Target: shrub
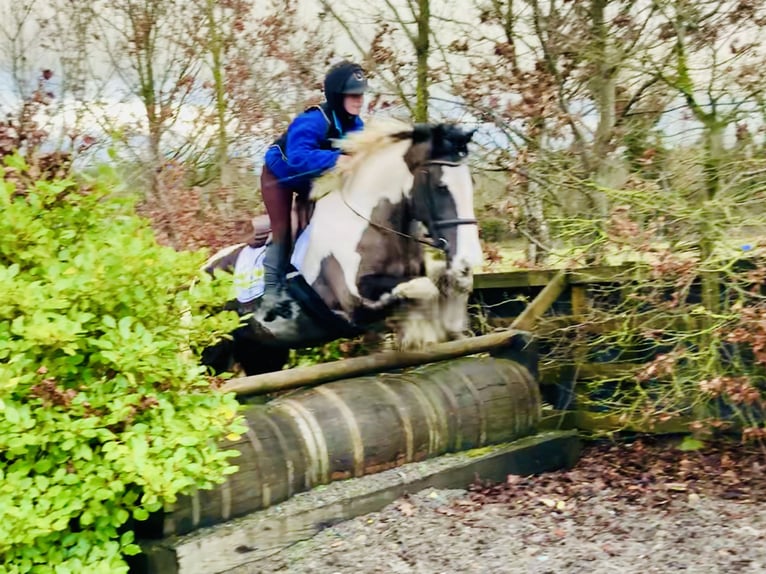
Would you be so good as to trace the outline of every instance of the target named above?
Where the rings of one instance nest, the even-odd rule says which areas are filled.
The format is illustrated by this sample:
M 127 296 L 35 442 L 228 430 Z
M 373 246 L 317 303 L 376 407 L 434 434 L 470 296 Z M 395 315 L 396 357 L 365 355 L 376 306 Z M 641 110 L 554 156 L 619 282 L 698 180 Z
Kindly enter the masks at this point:
M 510 233 L 510 229 L 509 222 L 504 219 L 496 217 L 486 217 L 480 221 L 480 234 L 482 239 L 486 242 L 499 242 L 507 239 Z
M 199 274 L 204 255 L 178 252 L 158 246 L 145 221 L 134 215 L 132 203 L 115 193 L 116 182 L 106 170 L 87 182 L 65 179 L 33 181 L 19 156 L 8 156 L 0 189 L 0 572 L 115 573 L 128 571 L 123 556 L 138 552 L 129 523 L 141 520 L 192 487 L 209 487 L 234 470 L 229 461 L 231 453 L 218 447 L 221 437 L 240 431 L 235 397 L 212 391 L 217 381 L 206 376 L 192 350 L 203 346 L 238 325 L 233 313 L 210 314 L 202 311 L 225 299 L 228 287 Z
M 615 207 L 596 235 L 593 245 L 607 263 L 631 263 L 631 271 L 614 272 L 614 281 L 590 284 L 587 291 L 587 305 L 581 305 L 575 325 L 554 331 L 548 342 L 552 350 L 543 360 L 550 363 L 568 363 L 574 373 L 591 370 L 593 379 L 576 389 L 578 404 L 608 416 L 611 433 L 615 420 L 626 429 L 658 429 L 662 423 L 668 428 L 694 431 L 701 439 L 724 432 L 739 433 L 744 440 L 766 441 L 766 244 L 761 239 L 764 227 L 760 208 L 766 183 L 761 157 L 746 162 L 735 161 L 715 174 L 723 183 L 719 192 L 699 198 L 705 184 L 712 188 L 716 181 L 695 181 L 694 171 L 704 173 L 695 162 L 673 167 L 683 175 L 681 179 L 668 179 L 670 186 L 632 176 L 622 189 L 599 188 Z M 586 236 L 594 227 L 586 218 L 562 221 L 559 236 Z M 575 265 L 584 262 L 583 253 L 573 248 Z M 747 178 L 738 177 L 743 170 L 751 175 Z

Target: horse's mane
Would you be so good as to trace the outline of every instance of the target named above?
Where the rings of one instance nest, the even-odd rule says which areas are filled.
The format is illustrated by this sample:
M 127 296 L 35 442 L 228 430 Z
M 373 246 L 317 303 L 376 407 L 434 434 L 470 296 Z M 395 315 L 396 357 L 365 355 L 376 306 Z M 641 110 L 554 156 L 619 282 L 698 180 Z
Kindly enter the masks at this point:
M 343 178 L 352 172 L 372 154 L 403 140 L 404 136 L 412 133 L 413 128 L 410 124 L 391 118 L 375 118 L 366 124 L 363 130 L 350 133 L 344 138 L 335 142 L 338 148 L 349 154 L 352 159 L 341 168 L 334 169 L 317 179 L 314 183 L 311 196 L 315 200 L 339 188 Z
M 402 134 L 412 133 L 413 127 L 405 122 L 391 118 L 375 118 L 368 123 L 364 129 L 351 133 L 337 142 L 339 148 L 356 157 L 372 152 L 402 139 Z

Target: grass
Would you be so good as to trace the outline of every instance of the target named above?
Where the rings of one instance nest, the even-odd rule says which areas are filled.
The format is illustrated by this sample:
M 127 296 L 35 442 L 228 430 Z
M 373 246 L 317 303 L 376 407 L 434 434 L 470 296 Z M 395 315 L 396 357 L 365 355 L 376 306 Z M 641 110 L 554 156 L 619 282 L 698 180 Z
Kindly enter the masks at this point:
M 658 241 L 654 243 L 652 252 L 641 252 L 628 248 L 617 246 L 605 249 L 601 264 L 608 266 L 617 266 L 629 263 L 654 263 L 657 259 L 657 253 L 672 249 L 678 257 L 693 257 L 698 254 L 693 245 L 672 247 L 670 241 Z M 499 260 L 484 265 L 478 273 L 496 273 L 518 271 L 528 269 L 530 265 L 525 262 L 525 240 L 513 240 L 489 245 L 494 255 Z M 756 249 L 759 245 L 759 238 L 754 236 L 748 237 L 732 236 L 718 244 L 715 255 L 721 260 L 741 258 L 744 253 Z M 581 258 L 584 253 L 584 247 L 564 246 L 549 253 L 543 266 L 546 269 L 557 269 L 562 268 Z

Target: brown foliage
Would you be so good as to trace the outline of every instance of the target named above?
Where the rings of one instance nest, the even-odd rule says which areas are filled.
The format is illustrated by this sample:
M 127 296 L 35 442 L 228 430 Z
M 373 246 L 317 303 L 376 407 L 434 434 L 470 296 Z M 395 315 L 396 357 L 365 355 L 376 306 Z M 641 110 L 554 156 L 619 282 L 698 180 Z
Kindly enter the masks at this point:
M 27 178 L 34 180 L 63 178 L 69 173 L 72 157 L 70 153 L 62 151 L 41 152 L 40 148 L 49 136 L 48 132 L 39 125 L 36 116 L 48 106 L 55 95 L 48 90 L 47 83 L 53 76 L 52 70 L 44 69 L 40 73 L 35 90 L 22 101 L 17 114 L 8 114 L 5 119 L 0 120 L 0 161 L 11 155 L 18 153 L 24 157 L 28 167 L 27 172 L 22 176 L 15 168 L 4 167 L 4 179 L 16 182 L 17 191 L 23 190 Z
M 743 447 L 735 443 L 718 442 L 704 447 L 698 451 L 686 452 L 677 449 L 672 438 L 643 438 L 631 443 L 608 444 L 604 443 L 589 445 L 574 468 L 532 477 L 509 476 L 504 484 L 475 483 L 472 488 L 471 500 L 478 504 L 502 502 L 511 505 L 523 515 L 541 509 L 567 515 L 580 503 L 600 492 L 608 492 L 612 500 L 628 505 L 664 507 L 678 501 L 685 503 L 690 497 L 702 495 L 755 503 L 766 499 L 766 479 L 762 471 L 766 462 L 763 450 Z
M 158 179 L 160 184 L 160 196 L 147 196 L 145 200 L 138 205 L 138 213 L 149 219 L 159 242 L 180 250 L 193 250 L 203 248 L 209 248 L 214 251 L 231 244 L 248 241 L 253 233 L 250 214 L 246 209 L 236 210 L 237 215 L 232 217 L 230 210 L 223 210 L 218 207 L 226 204 L 232 193 L 230 189 L 220 187 L 206 194 L 201 187 L 190 187 L 185 183 L 184 168 L 181 164 L 167 162 L 160 171 Z

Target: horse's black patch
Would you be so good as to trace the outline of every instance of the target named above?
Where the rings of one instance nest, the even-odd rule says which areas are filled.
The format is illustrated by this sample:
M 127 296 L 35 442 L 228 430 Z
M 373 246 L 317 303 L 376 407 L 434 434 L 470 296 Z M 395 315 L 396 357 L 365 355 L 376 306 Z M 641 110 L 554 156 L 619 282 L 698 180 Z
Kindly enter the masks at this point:
M 457 221 L 457 207 L 454 197 L 448 188 L 442 183 L 443 177 L 443 168 L 439 163 L 422 167 L 417 171 L 411 196 L 412 210 L 412 216 L 425 224 L 432 239 L 446 252 L 457 250 L 457 225 L 439 225 L 439 221 Z
M 289 320 L 294 318 L 292 299 L 287 298 L 279 301 L 267 310 L 263 320 L 266 322 L 272 322 L 279 318 Z
M 420 161 L 408 161 L 409 165 L 417 164 L 429 159 L 437 159 L 453 161 L 459 161 L 468 155 L 468 144 L 476 130 L 465 131 L 459 126 L 451 124 L 424 124 L 416 124 L 412 131 L 396 134 L 395 139 L 411 139 L 414 148 L 424 144 L 428 144 L 421 154 L 408 152 L 408 155 L 416 157 L 420 156 Z
M 468 148 L 467 146 L 473 135 L 474 131 L 465 132 L 460 127 L 449 124 L 439 124 L 432 129 L 432 143 L 431 158 L 458 160 L 468 156 Z
M 311 286 L 327 305 L 331 309 L 337 311 L 344 311 L 355 307 L 358 303 L 358 298 L 350 292 L 347 286 L 343 269 L 333 254 L 322 259 L 319 275 Z
M 357 288 L 362 297 L 372 300 L 378 300 L 383 294 L 388 293 L 398 284 L 424 274 L 422 246 L 409 234 L 403 236 L 391 231 L 405 229 L 405 222 L 410 221 L 410 206 L 405 202 L 391 203 L 389 199 L 384 199 L 373 209 L 369 221 L 384 224 L 385 228 L 372 225 L 364 231 L 356 250 L 360 255 L 361 260 L 356 279 Z

